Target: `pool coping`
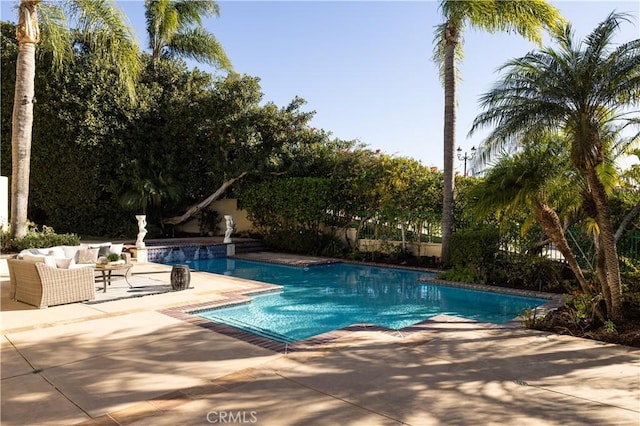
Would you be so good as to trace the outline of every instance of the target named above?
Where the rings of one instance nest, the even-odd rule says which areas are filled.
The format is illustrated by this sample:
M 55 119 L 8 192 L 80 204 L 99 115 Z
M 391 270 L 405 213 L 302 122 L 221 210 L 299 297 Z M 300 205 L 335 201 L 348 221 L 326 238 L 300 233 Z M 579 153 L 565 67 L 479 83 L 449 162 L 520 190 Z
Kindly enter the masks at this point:
M 253 296 L 281 291 L 282 286 L 235 277 L 233 278 L 251 283 L 255 288 L 229 291 L 220 293 L 225 299 L 202 303 L 178 306 L 160 310 L 161 313 L 193 325 L 228 336 L 265 349 L 284 354 L 309 350 L 316 350 L 320 345 L 329 343 L 358 331 L 373 331 L 396 337 L 406 337 L 421 332 L 428 331 L 436 319 L 450 318 L 454 321 L 471 322 L 484 325 L 488 329 L 507 329 L 524 328 L 522 324 L 523 318 L 516 317 L 502 324 L 487 323 L 444 314 L 440 314 L 415 324 L 397 330 L 370 323 L 358 323 L 290 343 L 281 342 L 228 325 L 198 316 L 197 313 L 212 309 L 221 309 L 251 302 Z M 473 284 L 430 278 L 421 278 L 416 281 L 442 286 L 455 287 L 481 291 L 544 299 L 549 302 L 534 308 L 533 315 L 537 317 L 544 316 L 547 312 L 564 304 L 563 296 L 558 294 L 506 288 L 497 286 Z M 411 267 L 397 268 L 391 266 L 358 262 L 344 262 L 330 258 L 327 262 L 294 264 L 275 261 L 263 262 L 304 268 L 309 266 L 339 263 L 349 263 L 396 269 L 408 269 L 425 272 L 434 272 L 436 271 Z M 261 262 L 263 260 L 244 259 L 240 256 L 235 256 L 239 259 Z

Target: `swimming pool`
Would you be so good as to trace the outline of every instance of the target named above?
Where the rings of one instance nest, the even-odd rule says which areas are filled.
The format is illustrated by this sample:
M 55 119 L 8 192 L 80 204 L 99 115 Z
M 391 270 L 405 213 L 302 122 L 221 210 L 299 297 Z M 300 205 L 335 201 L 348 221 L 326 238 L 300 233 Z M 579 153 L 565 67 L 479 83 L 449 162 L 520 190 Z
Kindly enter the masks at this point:
M 435 285 L 417 279 L 433 277 L 434 273 L 340 263 L 305 267 L 297 267 L 225 258 L 203 260 L 191 260 L 186 262 L 192 269 L 281 285 L 282 292 L 254 296 L 250 303 L 230 307 L 207 310 L 193 314 L 213 321 L 228 325 L 281 342 L 290 343 L 355 324 L 368 323 L 396 330 L 421 322 L 435 315 L 446 314 L 483 322 L 501 324 L 519 315 L 523 310 L 543 304 L 548 300 Z

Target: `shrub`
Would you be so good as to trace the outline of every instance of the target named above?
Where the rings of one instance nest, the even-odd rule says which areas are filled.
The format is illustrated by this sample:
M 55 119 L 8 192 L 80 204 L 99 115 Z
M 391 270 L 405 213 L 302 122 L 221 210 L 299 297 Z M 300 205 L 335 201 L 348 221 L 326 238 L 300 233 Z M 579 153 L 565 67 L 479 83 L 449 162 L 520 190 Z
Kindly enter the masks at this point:
M 18 252 L 25 249 L 32 248 L 41 248 L 62 245 L 78 245 L 81 239 L 75 234 L 56 234 L 54 229 L 45 225 L 40 231 L 34 224 L 29 223 L 27 233 L 24 237 L 17 239 L 11 239 L 9 230 L 2 232 L 1 244 L 3 252 Z
M 221 217 L 217 211 L 208 208 L 203 210 L 202 210 L 198 216 L 198 222 L 199 230 L 201 235 L 206 235 L 210 232 L 215 235 L 219 230 L 219 224 Z
M 538 316 L 536 307 L 535 309 L 527 309 L 522 312 L 520 316 L 522 325 L 526 328 L 533 329 L 540 329 L 546 325 L 546 322 L 544 316 Z
M 456 266 L 448 270 L 438 273 L 437 278 L 445 280 L 461 282 L 470 283 L 483 283 L 478 275 L 475 270 L 467 267 L 461 266 Z
M 562 292 L 563 290 L 576 288 L 577 283 L 573 280 L 570 285 L 564 284 L 567 278 L 574 278 L 570 272 L 565 274 L 566 267 L 560 262 L 536 255 L 527 254 L 505 253 L 499 253 L 496 258 L 491 267 L 487 279 L 487 283 L 492 285 L 503 286 L 514 288 L 524 288 L 541 291 L 547 291 Z
M 466 229 L 455 232 L 451 237 L 450 242 L 451 260 L 452 272 L 460 281 L 480 283 L 486 283 L 489 270 L 493 263 L 499 248 L 499 243 L 500 237 L 497 229 L 490 226 L 477 227 L 479 228 Z
M 313 231 L 279 230 L 277 231 L 273 230 L 265 236 L 265 243 L 268 248 L 281 251 L 300 254 L 321 255 L 323 256 L 336 257 L 346 254 L 346 248 L 338 238 L 334 234 L 321 233 Z

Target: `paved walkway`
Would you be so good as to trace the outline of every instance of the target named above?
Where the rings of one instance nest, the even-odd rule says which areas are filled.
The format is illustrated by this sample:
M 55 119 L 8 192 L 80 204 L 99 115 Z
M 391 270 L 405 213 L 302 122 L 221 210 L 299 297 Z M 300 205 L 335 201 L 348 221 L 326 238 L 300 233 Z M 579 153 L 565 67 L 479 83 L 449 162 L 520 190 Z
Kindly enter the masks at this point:
M 240 424 L 279 425 L 451 425 L 488 424 L 583 425 L 587 424 L 640 425 L 640 349 L 519 329 L 500 329 L 444 316 L 432 319 L 421 331 L 405 335 L 391 335 L 373 331 L 354 331 L 334 341 L 283 355 L 176 319 L 160 312 L 171 307 L 235 299 L 259 286 L 230 277 L 192 273 L 192 290 L 89 305 L 73 304 L 39 310 L 8 299 L 8 278 L 0 266 L 2 343 L 1 348 L 1 425 L 173 425 Z M 170 268 L 160 265 L 136 265 L 133 272 L 168 282 Z

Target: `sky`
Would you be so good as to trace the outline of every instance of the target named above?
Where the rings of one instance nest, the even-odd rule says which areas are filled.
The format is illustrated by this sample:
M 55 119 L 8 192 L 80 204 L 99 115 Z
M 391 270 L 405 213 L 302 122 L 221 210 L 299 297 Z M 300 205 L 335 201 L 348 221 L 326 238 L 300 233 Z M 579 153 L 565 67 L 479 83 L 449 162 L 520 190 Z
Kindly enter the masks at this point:
M 337 138 L 348 140 L 356 139 L 373 150 L 379 149 L 388 154 L 418 159 L 426 166 L 442 167 L 444 92 L 437 67 L 432 60 L 434 31 L 443 20 L 436 1 L 236 1 L 218 1 L 221 11 L 220 17 L 205 20 L 204 25 L 222 44 L 236 72 L 260 78 L 265 100 L 284 108 L 296 95 L 306 100 L 305 111 L 316 111 L 310 126 L 330 131 Z M 487 131 L 478 132 L 472 139 L 467 137 L 472 121 L 480 111 L 478 97 L 488 91 L 499 77 L 497 69 L 510 59 L 522 56 L 539 47 L 515 34 L 489 34 L 469 28 L 464 34 L 464 59 L 459 65 L 462 80 L 458 87 L 457 146 L 466 152 L 481 142 Z M 629 13 L 633 22 L 623 24 L 615 42 L 625 42 L 640 37 L 640 1 L 584 1 L 550 1 L 574 27 L 577 39 L 582 39 L 614 10 Z M 130 19 L 141 46 L 147 50 L 143 0 L 119 0 L 119 4 Z M 15 20 L 7 2 L 2 0 L 2 18 Z M 191 66 L 222 75 L 210 66 L 189 62 Z M 456 167 L 461 173 L 463 165 L 460 161 Z M 545 45 L 550 43 L 546 36 Z

